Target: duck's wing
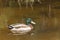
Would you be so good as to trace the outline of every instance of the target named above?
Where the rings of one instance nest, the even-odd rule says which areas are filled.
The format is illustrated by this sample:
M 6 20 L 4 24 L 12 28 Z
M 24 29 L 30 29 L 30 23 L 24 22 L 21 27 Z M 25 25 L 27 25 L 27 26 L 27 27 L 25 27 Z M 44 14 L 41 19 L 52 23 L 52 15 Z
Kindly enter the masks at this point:
M 28 27 L 28 25 L 24 24 L 13 24 L 9 26 L 18 27 Z

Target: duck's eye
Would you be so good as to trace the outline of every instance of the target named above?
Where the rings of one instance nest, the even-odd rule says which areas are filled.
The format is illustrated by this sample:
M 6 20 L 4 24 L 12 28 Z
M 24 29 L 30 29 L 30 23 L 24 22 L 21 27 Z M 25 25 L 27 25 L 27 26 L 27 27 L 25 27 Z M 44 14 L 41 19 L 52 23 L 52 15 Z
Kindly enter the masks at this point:
M 7 28 L 11 29 L 14 27 L 10 26 Z

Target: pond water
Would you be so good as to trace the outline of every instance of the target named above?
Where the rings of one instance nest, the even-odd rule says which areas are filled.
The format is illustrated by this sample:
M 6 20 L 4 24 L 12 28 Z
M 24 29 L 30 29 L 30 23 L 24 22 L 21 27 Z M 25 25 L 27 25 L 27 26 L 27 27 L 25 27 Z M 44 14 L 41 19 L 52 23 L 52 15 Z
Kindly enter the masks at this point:
M 60 40 L 60 10 L 59 12 L 60 9 L 55 9 L 53 5 L 51 10 L 50 8 L 51 12 L 49 14 L 49 7 L 46 5 L 43 6 L 42 4 L 41 6 L 37 6 L 33 7 L 33 11 L 29 6 L 28 8 L 22 7 L 23 8 L 13 7 L 1 7 L 0 10 L 0 40 Z M 25 18 L 29 18 L 28 17 L 32 18 L 36 23 L 37 24 L 32 26 L 34 26 L 34 30 L 31 32 L 35 33 L 33 35 L 29 34 L 23 35 L 13 35 L 9 33 L 11 33 L 9 29 L 8 30 L 8 25 L 15 23 L 25 23 Z

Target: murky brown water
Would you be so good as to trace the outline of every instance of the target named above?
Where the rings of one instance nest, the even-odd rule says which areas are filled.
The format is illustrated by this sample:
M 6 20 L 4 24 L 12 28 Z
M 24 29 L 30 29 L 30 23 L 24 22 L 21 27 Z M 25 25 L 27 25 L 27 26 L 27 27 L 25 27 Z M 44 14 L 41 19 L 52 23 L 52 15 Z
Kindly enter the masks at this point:
M 33 10 L 31 8 L 27 8 L 23 7 L 21 8 L 13 7 L 15 8 L 7 7 L 0 8 L 0 40 L 60 40 L 60 10 L 59 12 L 60 9 L 54 8 L 55 5 L 56 7 L 55 3 L 52 7 L 51 12 L 51 14 L 49 14 L 49 9 L 47 5 L 42 6 L 44 5 L 39 6 L 35 6 Z M 30 17 L 36 22 L 36 25 L 34 25 L 34 30 L 32 32 L 35 34 L 31 36 L 30 34 L 22 35 L 13 35 L 8 33 L 11 33 L 7 27 L 9 25 L 15 23 L 23 23 L 25 18 L 27 18 Z

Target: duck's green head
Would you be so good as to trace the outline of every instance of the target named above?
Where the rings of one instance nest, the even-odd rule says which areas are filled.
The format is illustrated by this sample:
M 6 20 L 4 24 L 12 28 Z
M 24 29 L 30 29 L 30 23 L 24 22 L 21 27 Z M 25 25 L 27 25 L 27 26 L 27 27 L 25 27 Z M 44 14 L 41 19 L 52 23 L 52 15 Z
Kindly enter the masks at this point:
M 31 24 L 31 20 L 33 20 L 31 18 L 27 18 L 26 21 L 27 26 L 28 25 Z
M 26 21 L 27 26 L 28 25 L 32 23 L 33 24 L 35 24 L 35 22 L 33 22 L 31 18 L 27 18 Z

